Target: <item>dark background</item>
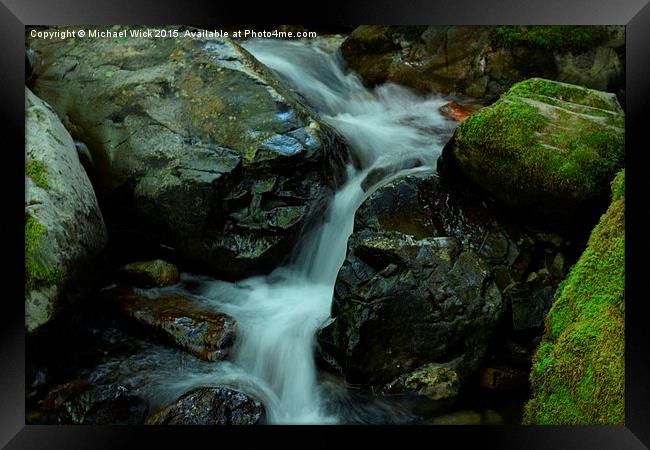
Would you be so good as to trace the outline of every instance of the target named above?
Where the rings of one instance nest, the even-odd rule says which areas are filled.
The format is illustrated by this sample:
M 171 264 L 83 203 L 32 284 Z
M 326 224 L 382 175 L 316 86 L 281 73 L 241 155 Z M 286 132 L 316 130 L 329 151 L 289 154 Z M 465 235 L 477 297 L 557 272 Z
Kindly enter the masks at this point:
M 644 290 L 650 243 L 648 236 L 646 163 L 649 149 L 645 131 L 649 120 L 650 88 L 650 6 L 646 0 L 461 0 L 441 2 L 424 1 L 268 2 L 256 4 L 251 1 L 105 0 L 92 2 L 81 0 L 0 0 L 0 49 L 1 121 L 7 131 L 2 134 L 3 162 L 2 178 L 7 189 L 2 198 L 1 235 L 3 239 L 3 285 L 0 306 L 0 444 L 12 449 L 79 448 L 132 448 L 141 439 L 140 448 L 239 446 L 247 449 L 252 438 L 267 446 L 298 446 L 306 449 L 326 443 L 331 448 L 350 444 L 369 447 L 371 441 L 396 444 L 401 447 L 447 447 L 553 449 L 640 449 L 650 447 L 650 351 L 649 300 Z M 490 427 L 266 427 L 248 428 L 140 427 L 24 426 L 24 253 L 23 237 L 24 151 L 24 113 L 24 25 L 103 24 L 191 24 L 211 28 L 245 24 L 299 24 L 313 30 L 349 30 L 359 24 L 396 24 L 462 25 L 543 24 L 627 25 L 626 74 L 626 209 L 626 426 Z

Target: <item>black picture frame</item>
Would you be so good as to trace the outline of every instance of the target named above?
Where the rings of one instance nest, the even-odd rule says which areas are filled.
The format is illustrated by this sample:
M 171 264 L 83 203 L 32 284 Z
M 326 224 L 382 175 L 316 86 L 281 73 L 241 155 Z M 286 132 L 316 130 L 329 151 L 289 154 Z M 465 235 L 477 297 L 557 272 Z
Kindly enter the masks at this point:
M 485 448 L 521 448 L 534 449 L 577 448 L 600 449 L 641 449 L 650 446 L 650 330 L 648 323 L 648 299 L 644 292 L 650 247 L 648 220 L 645 214 L 648 176 L 643 173 L 649 148 L 645 135 L 650 99 L 650 5 L 647 0 L 456 0 L 452 2 L 403 1 L 325 2 L 318 4 L 279 2 L 256 4 L 250 2 L 113 0 L 89 2 L 82 0 L 1 0 L 0 9 L 0 66 L 2 122 L 6 130 L 2 140 L 4 149 L 3 177 L 7 191 L 3 197 L 2 237 L 5 261 L 3 272 L 5 283 L 0 310 L 0 377 L 0 444 L 10 449 L 89 448 L 129 448 L 141 439 L 147 449 L 194 445 L 196 438 L 215 445 L 225 437 L 234 438 L 236 445 L 247 445 L 250 438 L 260 439 L 268 444 L 311 446 L 329 441 L 333 446 L 351 442 L 350 432 L 363 434 L 386 443 L 393 439 L 398 443 L 415 446 L 420 438 L 431 445 L 468 444 Z M 25 425 L 25 341 L 24 318 L 24 257 L 21 192 L 24 186 L 24 137 L 24 38 L 26 25 L 93 24 L 167 24 L 217 25 L 267 23 L 347 25 L 370 24 L 450 24 L 458 25 L 547 24 L 626 25 L 626 173 L 626 426 L 550 426 L 322 427 L 267 427 L 245 428 L 187 427 L 109 427 Z

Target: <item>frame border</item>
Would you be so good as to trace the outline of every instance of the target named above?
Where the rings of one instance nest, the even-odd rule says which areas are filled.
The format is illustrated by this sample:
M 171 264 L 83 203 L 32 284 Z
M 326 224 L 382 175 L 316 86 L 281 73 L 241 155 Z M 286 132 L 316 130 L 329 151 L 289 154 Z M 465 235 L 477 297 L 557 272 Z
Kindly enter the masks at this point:
M 135 438 L 160 448 L 191 443 L 197 438 L 214 442 L 214 438 L 235 438 L 240 446 L 252 438 L 265 440 L 271 437 L 305 432 L 312 442 L 342 443 L 354 431 L 387 443 L 394 436 L 397 444 L 417 437 L 486 447 L 544 449 L 550 448 L 643 449 L 650 445 L 650 354 L 647 347 L 650 337 L 648 302 L 642 291 L 650 245 L 646 230 L 650 229 L 650 220 L 642 214 L 648 177 L 643 173 L 648 144 L 642 131 L 650 116 L 650 3 L 646 0 L 483 0 L 458 0 L 447 3 L 418 0 L 398 4 L 387 0 L 323 3 L 320 11 L 305 12 L 305 3 L 284 2 L 280 4 L 250 5 L 199 1 L 178 3 L 173 0 L 104 0 L 85 3 L 81 0 L 0 0 L 0 48 L 3 62 L 0 66 L 0 79 L 3 85 L 2 120 L 9 132 L 4 136 L 10 159 L 8 172 L 2 177 L 8 180 L 11 195 L 5 196 L 5 212 L 12 220 L 2 222 L 2 236 L 10 253 L 8 261 L 24 261 L 23 241 L 14 238 L 23 234 L 20 218 L 24 207 L 19 194 L 23 179 L 24 154 L 16 149 L 24 147 L 24 27 L 33 24 L 163 24 L 176 23 L 214 26 L 237 23 L 299 23 L 311 26 L 315 24 L 423 24 L 488 25 L 511 24 L 563 24 L 626 25 L 626 245 L 626 426 L 491 426 L 385 427 L 379 426 L 335 427 L 258 427 L 254 429 L 195 427 L 25 426 L 25 353 L 23 265 L 6 264 L 4 274 L 11 287 L 3 302 L 0 332 L 0 365 L 2 376 L 0 390 L 0 444 L 12 449 L 35 448 L 130 448 Z

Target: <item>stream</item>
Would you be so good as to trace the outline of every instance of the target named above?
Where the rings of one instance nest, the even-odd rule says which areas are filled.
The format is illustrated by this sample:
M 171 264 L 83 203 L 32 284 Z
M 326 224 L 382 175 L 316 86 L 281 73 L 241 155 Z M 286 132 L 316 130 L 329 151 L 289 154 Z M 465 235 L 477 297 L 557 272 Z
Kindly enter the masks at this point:
M 336 193 L 321 224 L 303 235 L 288 262 L 268 275 L 231 283 L 185 273 L 179 286 L 157 290 L 184 290 L 212 307 L 235 318 L 237 325 L 237 339 L 229 361 L 210 363 L 185 359 L 181 365 L 176 351 L 156 346 L 139 355 L 141 369 L 144 361 L 149 361 L 148 370 L 131 370 L 130 385 L 139 385 L 160 403 L 170 400 L 194 386 L 216 385 L 236 387 L 264 403 L 267 423 L 281 424 L 372 423 L 408 423 L 415 420 L 409 410 L 394 402 L 352 391 L 343 382 L 319 373 L 315 361 L 316 333 L 329 322 L 333 292 L 338 272 L 346 256 L 347 241 L 353 229 L 355 211 L 374 190 L 398 176 L 419 171 L 433 171 L 442 147 L 452 134 L 455 124 L 440 114 L 439 108 L 450 100 L 439 96 L 424 97 L 398 85 L 386 84 L 372 89 L 366 88 L 355 74 L 346 71 L 338 50 L 341 40 L 336 38 L 323 38 L 307 41 L 249 40 L 243 43 L 244 48 L 283 79 L 311 105 L 323 120 L 345 137 L 360 164 L 359 168 L 347 167 L 347 181 Z M 97 378 L 111 368 L 109 363 L 96 373 Z M 374 169 L 371 185 L 363 182 Z M 128 362 L 116 362 L 124 367 L 130 367 Z M 377 181 L 377 173 L 384 175 Z

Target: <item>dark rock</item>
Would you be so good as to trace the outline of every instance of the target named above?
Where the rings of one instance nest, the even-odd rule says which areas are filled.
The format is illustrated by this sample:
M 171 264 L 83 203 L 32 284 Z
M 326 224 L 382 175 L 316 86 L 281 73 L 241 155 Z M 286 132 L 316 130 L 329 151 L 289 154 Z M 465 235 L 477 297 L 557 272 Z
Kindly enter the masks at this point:
M 162 260 L 154 260 L 152 261 L 146 261 L 130 263 L 118 269 L 117 276 L 121 281 L 132 286 L 143 288 L 147 288 L 165 286 L 176 284 L 180 278 L 178 270 L 174 265 Z
M 545 316 L 551 308 L 555 289 L 546 275 L 540 275 L 534 274 L 524 282 L 516 283 L 509 286 L 504 292 L 505 297 L 510 301 L 512 312 L 512 321 L 514 330 L 524 330 L 543 326 Z
M 43 406 L 43 414 L 39 417 L 47 423 L 94 425 L 134 425 L 143 424 L 148 406 L 147 402 L 141 397 L 133 393 L 125 385 L 114 384 L 91 386 L 86 380 L 74 380 L 52 389 L 45 398 Z
M 184 394 L 173 403 L 165 407 L 147 419 L 146 423 L 150 425 L 253 425 L 258 424 L 263 420 L 264 410 L 261 403 L 240 392 L 221 387 L 205 387 L 195 389 Z
M 114 237 L 113 246 L 122 245 L 131 260 L 158 258 L 171 248 L 177 258 L 223 278 L 235 279 L 271 270 L 282 261 L 313 214 L 324 209 L 335 187 L 343 181 L 349 153 L 345 142 L 290 90 L 276 76 L 233 41 L 226 39 L 162 39 L 128 38 L 122 42 L 90 37 L 55 42 L 52 46 L 40 39 L 28 40 L 39 61 L 34 73 L 34 90 L 50 102 L 73 136 L 87 144 L 95 165 L 94 181 Z M 159 249 L 157 254 L 146 254 L 145 243 Z M 139 237 L 129 240 L 127 234 Z
M 121 313 L 132 319 L 138 324 L 153 332 L 164 340 L 170 342 L 194 355 L 199 358 L 210 361 L 222 360 L 227 356 L 235 338 L 236 326 L 234 319 L 229 316 L 213 310 L 188 297 L 178 294 L 165 294 L 155 297 L 142 295 L 131 289 L 123 287 L 116 287 L 104 291 L 103 296 L 108 300 L 116 302 Z
M 527 39 L 527 27 L 445 26 L 382 26 L 370 25 L 357 27 L 347 38 L 341 46 L 342 55 L 349 67 L 360 75 L 366 84 L 373 85 L 391 81 L 425 92 L 444 93 L 460 93 L 474 97 L 495 97 L 506 90 L 514 83 L 530 77 L 543 77 L 613 92 L 624 85 L 624 63 L 621 51 L 624 47 L 624 27 L 582 27 L 580 33 L 590 32 L 594 37 L 591 41 L 571 48 L 569 40 L 557 36 L 557 27 L 535 27 L 539 36 L 546 34 L 546 39 Z M 519 39 L 502 39 L 501 34 L 517 35 Z
M 519 390 L 526 389 L 528 385 L 528 374 L 526 371 L 509 367 L 489 367 L 482 369 L 480 377 L 480 385 L 482 388 L 499 390 Z
M 518 254 L 518 249 L 507 233 L 490 215 L 479 199 L 452 191 L 434 175 L 424 176 L 409 176 L 393 182 L 373 193 L 356 213 L 355 230 L 348 243 L 348 253 L 336 283 L 332 312 L 333 322 L 322 331 L 319 338 L 323 351 L 337 361 L 349 382 L 370 385 L 385 384 L 428 363 L 444 364 L 457 373 L 461 383 L 477 370 L 488 341 L 505 309 L 500 292 L 493 279 L 491 266 L 513 264 Z

